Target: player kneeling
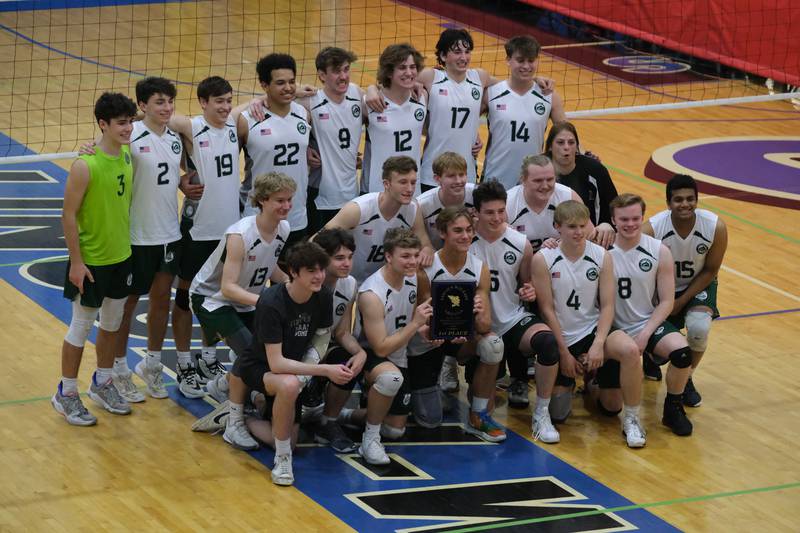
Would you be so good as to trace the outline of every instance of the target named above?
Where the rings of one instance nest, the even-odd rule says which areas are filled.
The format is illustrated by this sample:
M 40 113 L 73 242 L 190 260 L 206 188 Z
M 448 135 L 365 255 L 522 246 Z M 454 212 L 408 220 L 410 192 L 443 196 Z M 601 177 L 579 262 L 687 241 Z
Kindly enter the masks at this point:
M 624 409 L 622 429 L 629 447 L 641 447 L 645 445 L 645 434 L 638 417 L 641 399 L 642 363 L 636 343 L 621 330 L 610 331 L 614 317 L 614 269 L 612 257 L 601 247 L 586 240 L 586 231 L 589 220 L 589 210 L 581 203 L 570 200 L 557 205 L 554 216 L 554 224 L 561 237 L 560 245 L 554 249 L 545 248 L 533 257 L 533 273 L 540 311 L 555 335 L 560 355 L 560 370 L 550 407 L 551 418 L 564 421 L 570 413 L 573 388 L 578 375 L 598 370 L 606 360 L 618 361 Z

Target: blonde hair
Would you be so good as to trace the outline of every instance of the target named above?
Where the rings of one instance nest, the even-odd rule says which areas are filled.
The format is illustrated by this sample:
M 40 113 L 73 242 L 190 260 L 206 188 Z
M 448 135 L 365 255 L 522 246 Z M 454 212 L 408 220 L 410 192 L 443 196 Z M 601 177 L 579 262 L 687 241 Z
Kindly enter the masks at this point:
M 294 194 L 297 188 L 296 182 L 285 174 L 277 172 L 271 172 L 254 177 L 251 198 L 251 205 L 254 207 L 260 207 L 260 202 L 264 201 L 270 198 L 272 194 L 283 190 L 290 191 Z
M 644 215 L 646 208 L 646 204 L 641 196 L 631 193 L 622 193 L 615 197 L 610 203 L 610 209 L 613 216 L 615 208 L 622 208 L 637 204 L 641 205 L 642 215 Z
M 422 245 L 419 238 L 411 229 L 405 228 L 392 228 L 386 231 L 383 242 L 384 250 L 385 254 L 390 254 L 397 248 L 412 248 L 421 249 Z
M 590 221 L 590 216 L 588 208 L 581 202 L 574 200 L 570 200 L 563 202 L 556 207 L 554 215 L 554 222 L 559 225 L 562 225 L 572 223 L 584 223 Z
M 447 171 L 460 172 L 467 172 L 467 162 L 463 156 L 454 152 L 449 151 L 442 153 L 435 158 L 432 164 L 432 168 L 434 175 L 440 176 L 444 175 Z

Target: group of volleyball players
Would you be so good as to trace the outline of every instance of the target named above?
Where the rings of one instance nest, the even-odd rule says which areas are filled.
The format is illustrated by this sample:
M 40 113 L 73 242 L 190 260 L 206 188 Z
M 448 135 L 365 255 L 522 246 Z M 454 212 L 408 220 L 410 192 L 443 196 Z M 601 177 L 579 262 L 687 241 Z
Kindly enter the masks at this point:
M 62 347 L 62 377 L 51 404 L 70 424 L 88 426 L 98 421 L 83 404 L 76 383 L 83 350 L 98 313 L 97 364 L 87 395 L 105 410 L 122 416 L 145 397 L 131 377 L 137 373 L 151 398 L 166 398 L 161 352 L 171 310 L 178 392 L 189 398 L 214 397 L 218 408 L 194 424 L 195 431 L 221 431 L 225 442 L 248 451 L 266 443 L 276 449 L 272 481 L 283 486 L 293 484 L 292 455 L 300 421 L 307 421 L 314 438 L 342 453 L 356 451 L 370 464 L 389 464 L 383 442 L 403 438 L 409 417 L 418 427 L 437 428 L 443 421 L 442 394 L 460 388 L 462 365 L 469 406 L 463 430 L 489 442 L 503 442 L 507 432 L 493 417 L 498 379 L 510 373 L 507 399 L 512 407 L 528 408 L 531 375 L 536 383 L 531 419 L 533 438 L 549 444 L 561 440 L 556 426 L 569 418 L 578 376 L 602 415 L 619 416 L 626 444 L 634 449 L 647 443 L 640 416 L 643 376 L 661 380 L 661 366 L 667 365 L 663 423 L 679 436 L 693 432 L 684 407 L 701 405 L 691 375 L 703 356 L 716 306 L 716 278 L 727 244 L 725 224 L 712 213 L 697 208 L 697 185 L 691 177 L 677 174 L 666 187 L 667 209 L 647 219 L 642 197 L 617 191 L 601 162 L 580 152 L 577 134 L 550 79 L 536 77 L 540 47 L 531 36 L 514 37 L 505 44 L 509 77 L 502 81 L 469 64 L 474 42 L 466 30 L 446 29 L 435 46 L 436 67 L 423 67 L 423 56 L 409 44 L 391 44 L 380 54 L 376 84 L 363 90 L 349 80 L 356 55 L 340 48 L 326 47 L 315 58 L 320 87 L 297 87 L 295 59 L 276 52 L 259 59 L 255 71 L 265 94 L 234 107 L 232 85 L 215 75 L 196 86 L 202 115 L 190 117 L 175 114 L 176 87 L 165 78 L 147 77 L 136 84 L 136 103 L 120 93 L 104 93 L 94 106 L 101 137 L 84 147 L 70 170 L 64 198 L 63 225 L 69 256 L 64 295 L 72 301 L 72 319 Z M 473 328 L 469 336 L 441 339 L 431 333 L 432 284 L 455 281 L 472 283 Z M 148 294 L 146 356 L 132 369 L 127 366 L 127 341 L 137 301 Z M 489 130 L 481 179 L 475 159 L 485 145 L 477 132 L 483 114 Z M 202 350 L 191 355 L 192 313 L 201 325 Z M 216 345 L 223 340 L 230 348 L 230 370 L 217 360 Z M 343 426 L 357 426 L 363 433 L 357 446 Z M 357 387 L 364 399 L 355 410 L 349 396 Z M 179 211 L 178 189 L 185 195 Z

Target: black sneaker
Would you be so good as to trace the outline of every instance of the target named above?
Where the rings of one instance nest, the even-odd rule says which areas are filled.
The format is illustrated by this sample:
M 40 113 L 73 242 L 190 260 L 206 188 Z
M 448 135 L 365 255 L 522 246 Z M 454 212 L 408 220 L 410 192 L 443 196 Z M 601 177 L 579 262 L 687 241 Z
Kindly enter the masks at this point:
M 662 423 L 671 429 L 673 433 L 679 436 L 687 436 L 691 435 L 693 429 L 693 425 L 686 415 L 683 405 L 680 402 L 665 400 L 663 412 Z
M 328 444 L 332 449 L 338 453 L 347 453 L 355 451 L 358 447 L 350 438 L 348 438 L 337 422 L 333 421 L 322 424 L 317 424 L 314 428 L 314 440 L 319 443 L 324 444 Z
M 662 380 L 662 372 L 660 366 L 655 363 L 648 354 L 643 354 L 643 365 L 644 377 L 646 380 L 657 381 L 657 382 Z
M 309 409 L 313 409 L 318 408 L 324 404 L 324 395 L 325 387 L 327 383 L 327 379 L 315 375 L 302 391 L 301 396 L 302 405 Z
M 527 408 L 529 404 L 529 390 L 527 381 L 513 379 L 508 389 L 508 401 L 510 406 L 516 408 Z
M 693 382 L 690 377 L 687 383 L 682 397 L 683 405 L 694 408 L 699 407 L 702 403 L 702 398 L 698 391 L 695 388 Z

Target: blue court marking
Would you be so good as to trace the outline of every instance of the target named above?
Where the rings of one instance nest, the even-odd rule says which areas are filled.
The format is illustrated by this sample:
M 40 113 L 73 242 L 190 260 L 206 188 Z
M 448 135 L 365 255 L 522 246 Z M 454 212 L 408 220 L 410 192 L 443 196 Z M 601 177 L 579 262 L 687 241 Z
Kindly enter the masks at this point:
M 507 442 L 501 445 L 463 444 L 387 446 L 388 452 L 396 454 L 434 478 L 425 480 L 372 480 L 339 458 L 328 447 L 302 447 L 295 453 L 294 468 L 297 488 L 358 531 L 383 531 L 448 523 L 453 519 L 428 520 L 384 519 L 376 518 L 347 498 L 347 494 L 479 482 L 487 485 L 497 481 L 536 477 L 552 476 L 584 497 L 568 503 L 600 506 L 604 508 L 628 505 L 632 502 L 526 439 L 510 431 Z M 71 305 L 58 290 L 35 283 L 23 276 L 20 267 L 1 267 L 0 274 L 2 278 L 67 325 L 70 319 Z M 59 182 L 32 187 L 27 184 L 0 184 L 0 197 L 58 197 L 62 194 L 67 171 L 51 163 L 18 165 L 27 169 L 35 167 L 47 172 Z M 677 531 L 671 526 L 643 508 L 617 515 L 617 517 L 647 531 Z M 66 251 L 12 251 L 0 249 L 0 263 L 5 264 L 36 260 L 65 255 Z M 170 387 L 170 397 L 197 417 L 211 411 L 211 405 L 201 400 L 189 400 L 182 397 L 174 387 Z M 273 459 L 273 450 L 260 450 L 250 455 L 265 465 L 264 475 L 269 476 Z M 637 453 L 626 449 L 622 438 L 597 445 L 619 447 L 619 453 Z M 12 139 L 0 134 L 0 141 L 11 145 L 16 153 L 28 151 Z M 145 341 L 131 338 L 130 348 L 145 347 Z M 134 365 L 141 358 L 129 349 L 128 362 Z M 192 435 L 187 426 L 185 438 L 219 438 L 206 435 Z M 94 329 L 90 337 L 93 342 L 97 334 Z M 53 387 L 58 378 L 54 372 Z
M 95 7 L 101 7 L 122 5 L 145 4 L 157 4 L 195 1 L 193 0 L 171 0 L 167 1 L 163 0 L 3 0 L 0 4 L 0 12 L 5 11 L 22 11 L 39 10 L 62 9 L 77 9 Z

